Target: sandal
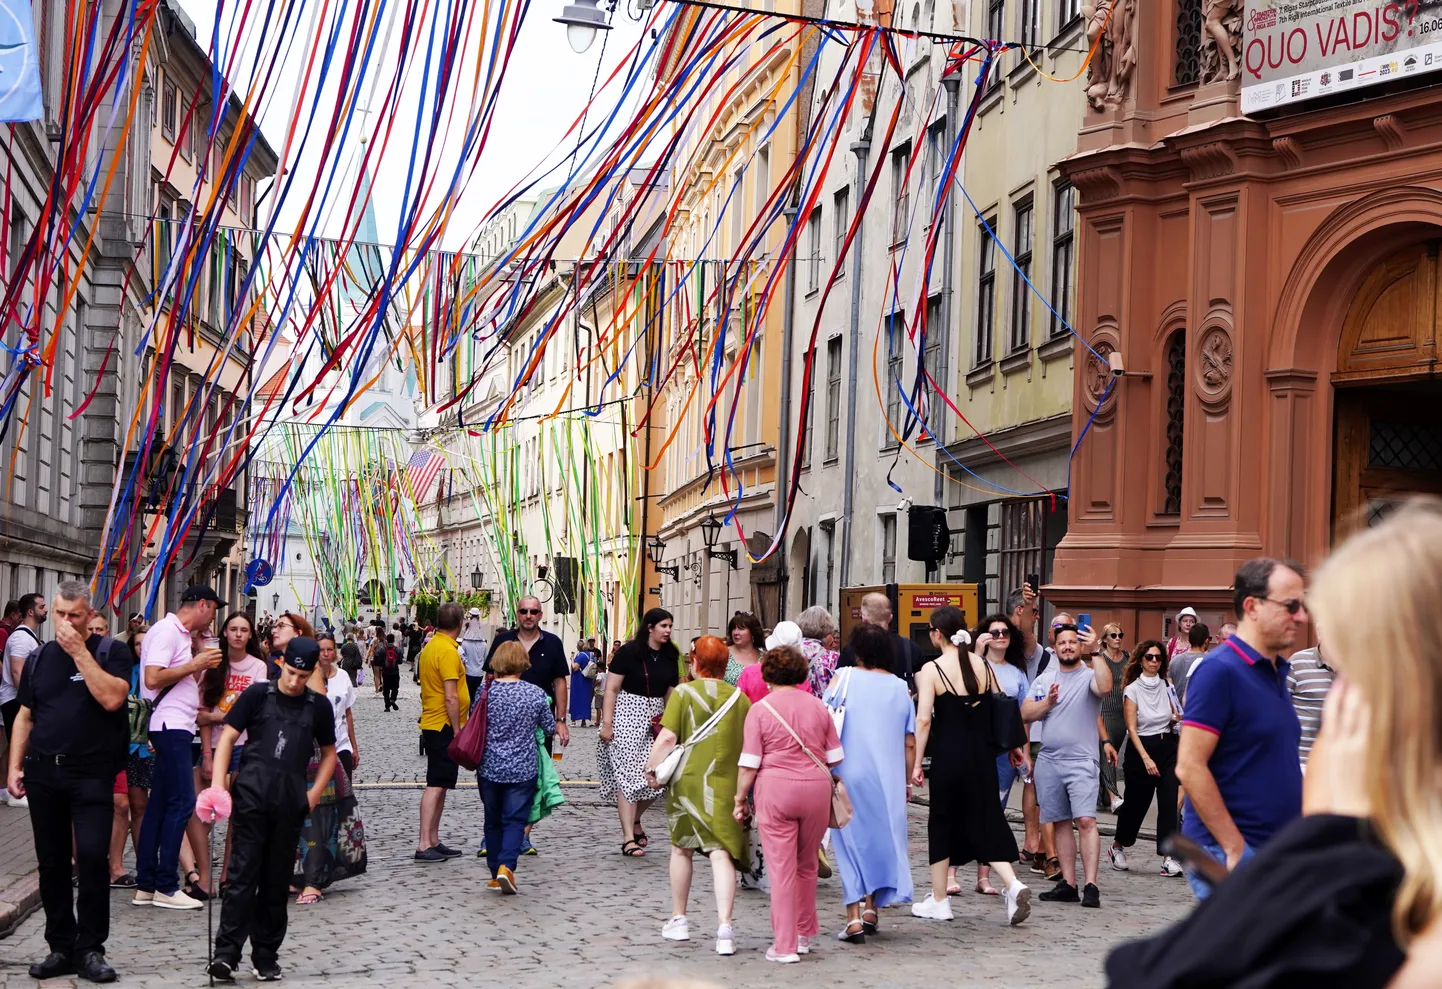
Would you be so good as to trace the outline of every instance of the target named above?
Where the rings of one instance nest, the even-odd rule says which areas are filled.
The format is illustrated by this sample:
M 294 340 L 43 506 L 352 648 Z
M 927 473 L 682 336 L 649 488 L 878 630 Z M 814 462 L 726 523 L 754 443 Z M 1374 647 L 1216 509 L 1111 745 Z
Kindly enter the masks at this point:
M 1000 892 L 990 883 L 989 879 L 979 879 L 975 885 L 975 891 L 979 894 L 993 896 L 999 896 Z
M 647 834 L 639 828 L 636 828 L 634 832 L 634 841 L 643 849 L 647 848 L 649 844 L 649 840 Z
M 879 927 L 879 917 L 877 911 L 873 909 L 863 909 L 861 913 L 861 920 L 865 934 L 874 935 L 878 933 Z M 873 918 L 869 921 L 866 919 L 869 914 Z
M 113 889 L 134 889 L 137 885 L 136 877 L 130 873 L 125 873 L 110 880 L 109 886 Z
M 311 905 L 320 902 L 323 898 L 323 894 L 318 893 L 301 893 L 295 901 L 297 905 Z
M 621 854 L 626 857 L 640 857 L 645 855 L 645 848 L 634 838 L 623 843 Z
M 192 898 L 203 902 L 210 899 L 210 894 L 200 884 L 200 873 L 196 870 L 189 870 L 184 877 L 183 891 Z
M 1054 856 L 1045 860 L 1044 871 L 1044 876 L 1047 881 L 1054 881 L 1061 877 L 1062 872 L 1060 859 Z
M 859 920 L 848 921 L 842 932 L 837 935 L 837 939 L 845 943 L 858 944 L 864 944 L 866 933 L 864 922 Z

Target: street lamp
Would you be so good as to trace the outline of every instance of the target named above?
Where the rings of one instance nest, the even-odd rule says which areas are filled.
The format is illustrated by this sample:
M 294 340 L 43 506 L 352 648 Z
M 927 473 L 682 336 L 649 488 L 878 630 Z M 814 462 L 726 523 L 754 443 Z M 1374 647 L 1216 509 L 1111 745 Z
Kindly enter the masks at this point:
M 599 9 L 599 0 L 577 0 L 577 2 L 566 5 L 561 16 L 554 18 L 554 21 L 566 25 L 567 41 L 576 53 L 585 53 L 594 41 L 598 30 L 610 30 L 611 26 L 608 22 L 605 13 Z
M 715 549 L 723 524 L 712 515 L 708 515 L 707 519 L 700 524 L 704 543 L 708 558 L 728 560 L 731 570 L 738 569 L 739 552 L 733 549 L 723 550 Z
M 669 575 L 675 581 L 679 582 L 680 566 L 676 565 L 668 567 L 662 565 L 666 544 L 657 534 L 647 544 L 650 558 L 657 573 Z
M 278 592 L 273 594 L 272 598 L 273 604 L 273 608 L 278 611 L 280 596 Z
M 477 565 L 470 575 L 471 585 L 473 589 L 479 591 L 483 583 L 483 573 Z

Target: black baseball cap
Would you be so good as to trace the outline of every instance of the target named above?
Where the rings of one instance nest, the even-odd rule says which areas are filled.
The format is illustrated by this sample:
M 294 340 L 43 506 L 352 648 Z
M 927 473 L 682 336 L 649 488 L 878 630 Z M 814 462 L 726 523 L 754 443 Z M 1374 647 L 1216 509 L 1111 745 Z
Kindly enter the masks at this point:
M 221 600 L 215 591 L 207 585 L 199 584 L 188 587 L 181 596 L 181 603 L 191 603 L 205 601 L 213 602 L 218 604 Z
M 315 639 L 304 636 L 295 636 L 286 644 L 283 660 L 286 665 L 303 672 L 309 672 L 314 670 L 318 663 L 321 650 L 318 643 Z

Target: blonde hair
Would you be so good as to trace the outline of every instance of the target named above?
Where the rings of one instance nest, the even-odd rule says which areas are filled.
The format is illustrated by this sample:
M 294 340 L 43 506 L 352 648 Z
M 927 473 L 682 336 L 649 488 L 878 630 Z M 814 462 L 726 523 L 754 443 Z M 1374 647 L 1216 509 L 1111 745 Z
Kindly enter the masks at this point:
M 1102 626 L 1098 633 L 1099 639 L 1103 640 L 1101 644 L 1105 645 L 1105 639 L 1108 634 L 1112 632 L 1123 632 L 1121 625 L 1115 622 L 1108 622 Z
M 525 648 L 516 640 L 509 640 L 496 647 L 489 660 L 490 671 L 497 676 L 519 676 L 530 668 L 529 656 Z
M 1405 874 L 1391 911 L 1395 937 L 1403 948 L 1442 913 L 1442 731 L 1442 673 L 1435 658 L 1436 643 L 1442 638 L 1442 616 L 1436 605 L 1442 598 L 1442 499 L 1420 498 L 1409 501 L 1378 527 L 1359 532 L 1339 547 L 1320 569 L 1307 598 L 1330 664 L 1336 667 L 1370 707 L 1368 791 L 1376 833 L 1403 865 Z

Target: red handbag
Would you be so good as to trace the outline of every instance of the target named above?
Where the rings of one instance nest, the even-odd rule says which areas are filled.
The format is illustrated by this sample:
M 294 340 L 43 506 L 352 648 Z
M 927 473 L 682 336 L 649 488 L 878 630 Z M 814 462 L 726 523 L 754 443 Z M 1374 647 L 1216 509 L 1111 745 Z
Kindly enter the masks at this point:
M 480 697 L 464 726 L 448 745 L 447 753 L 450 759 L 466 771 L 476 771 L 482 763 L 486 743 L 488 700 L 489 688 L 494 678 L 487 674 Z

